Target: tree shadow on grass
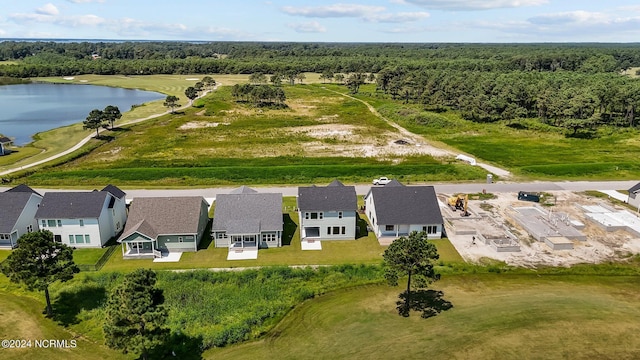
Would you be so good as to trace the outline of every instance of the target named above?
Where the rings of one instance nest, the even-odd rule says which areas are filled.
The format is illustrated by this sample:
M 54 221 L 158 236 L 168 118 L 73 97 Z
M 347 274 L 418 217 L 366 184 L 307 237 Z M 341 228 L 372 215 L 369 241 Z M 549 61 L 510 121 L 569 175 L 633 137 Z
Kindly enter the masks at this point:
M 91 310 L 100 307 L 106 301 L 107 295 L 105 288 L 100 286 L 92 285 L 84 285 L 80 290 L 74 289 L 62 291 L 57 298 L 52 304 L 53 312 L 53 319 L 62 325 L 67 326 L 79 323 L 77 316 L 82 310 Z
M 193 360 L 199 360 L 203 359 L 202 355 L 203 351 L 203 341 L 202 337 L 192 337 L 179 333 L 171 333 L 163 345 L 154 348 L 149 351 L 148 356 L 149 359 L 170 359 Z
M 292 240 L 294 235 L 297 228 L 297 224 L 293 221 L 290 215 L 291 214 L 284 214 L 283 217 L 284 227 L 283 225 L 282 241 L 282 245 L 285 246 L 291 245 Z
M 437 290 L 417 290 L 411 292 L 410 302 L 407 307 L 406 299 L 407 295 L 405 291 L 398 295 L 400 300 L 396 303 L 399 315 L 405 317 L 409 316 L 411 310 L 419 312 L 422 312 L 421 318 L 427 318 L 435 316 L 442 311 L 450 310 L 453 306 L 452 303 L 444 299 L 444 292 Z

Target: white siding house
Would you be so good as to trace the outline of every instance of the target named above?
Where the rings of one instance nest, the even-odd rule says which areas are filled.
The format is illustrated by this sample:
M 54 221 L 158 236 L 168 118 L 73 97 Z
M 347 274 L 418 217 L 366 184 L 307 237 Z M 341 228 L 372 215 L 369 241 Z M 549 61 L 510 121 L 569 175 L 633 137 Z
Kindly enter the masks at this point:
M 109 186 L 101 191 L 85 192 L 46 192 L 36 216 L 40 229 L 50 230 L 54 235 L 54 240 L 76 248 L 92 248 L 104 246 L 109 240 L 117 235 L 123 230 L 126 219 L 126 200 L 123 192 L 114 186 Z
M 0 194 L 0 247 L 9 248 L 14 248 L 19 238 L 23 235 L 30 232 L 38 230 L 38 224 L 35 219 L 35 215 L 42 198 L 42 196 L 25 185 L 20 185 Z
M 394 180 L 383 187 L 372 187 L 365 197 L 365 210 L 377 238 L 405 236 L 414 231 L 418 232 L 425 231 L 430 239 L 437 239 L 442 237 L 443 229 L 443 220 L 433 186 L 405 186 Z
M 299 211 L 299 219 L 301 240 L 354 240 L 356 236 L 357 212 L 357 198 L 354 186 L 346 186 L 337 180 L 335 180 L 326 187 L 299 187 L 298 192 L 297 204 Z

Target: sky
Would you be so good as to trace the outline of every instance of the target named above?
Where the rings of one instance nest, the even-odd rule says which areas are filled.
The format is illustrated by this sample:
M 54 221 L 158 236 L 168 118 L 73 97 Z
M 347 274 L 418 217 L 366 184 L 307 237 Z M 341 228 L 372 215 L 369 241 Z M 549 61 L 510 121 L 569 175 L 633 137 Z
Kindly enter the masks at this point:
M 640 42 L 640 5 L 638 0 L 577 1 L 571 0 L 318 0 L 311 1 L 289 0 L 208 0 L 0 0 L 0 38 L 51 38 L 137 40 L 266 41 L 323 42 L 410 42 L 414 43 L 449 42 L 496 43 L 558 42 Z

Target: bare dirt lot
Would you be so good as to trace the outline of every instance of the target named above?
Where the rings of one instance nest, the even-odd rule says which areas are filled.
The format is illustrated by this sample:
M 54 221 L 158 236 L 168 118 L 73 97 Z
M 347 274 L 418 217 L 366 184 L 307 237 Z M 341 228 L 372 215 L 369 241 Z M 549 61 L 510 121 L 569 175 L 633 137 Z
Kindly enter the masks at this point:
M 573 223 L 585 225 L 579 231 L 586 236 L 586 241 L 573 240 L 573 250 L 554 250 L 547 244 L 537 240 L 515 220 L 513 208 L 536 207 L 535 203 L 519 201 L 516 193 L 499 193 L 495 199 L 487 200 L 469 200 L 470 217 L 460 217 L 461 211 L 452 212 L 445 199 L 452 194 L 439 194 L 443 216 L 446 224 L 447 236 L 466 261 L 477 262 L 482 258 L 489 258 L 499 260 L 515 266 L 534 267 L 542 265 L 565 266 L 581 263 L 595 263 L 626 258 L 632 254 L 640 253 L 640 238 L 625 230 L 606 231 L 586 218 L 580 206 L 604 204 L 614 206 L 606 200 L 568 191 L 557 191 L 550 194 L 545 201 L 548 205 L 540 206 L 539 209 L 556 214 L 566 214 Z M 496 247 L 485 243 L 481 238 L 508 238 L 510 234 L 517 238 L 516 242 L 520 247 L 520 252 L 497 252 Z

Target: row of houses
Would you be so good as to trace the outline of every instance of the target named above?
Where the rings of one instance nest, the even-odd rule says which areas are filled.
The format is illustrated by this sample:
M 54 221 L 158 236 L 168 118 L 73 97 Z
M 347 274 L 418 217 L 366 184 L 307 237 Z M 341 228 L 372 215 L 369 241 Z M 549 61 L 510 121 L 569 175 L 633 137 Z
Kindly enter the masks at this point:
M 209 221 L 208 212 L 210 204 L 202 197 L 174 197 L 136 198 L 127 210 L 126 194 L 116 186 L 108 185 L 104 189 L 87 192 L 48 192 L 43 196 L 24 184 L 0 194 L 0 246 L 14 247 L 19 237 L 28 232 L 44 229 L 51 231 L 56 241 L 78 248 L 101 247 L 115 237 L 121 245 L 124 258 L 160 257 L 163 253 L 197 251 Z M 370 221 L 370 229 L 379 237 L 398 237 L 414 231 L 426 231 L 430 238 L 441 238 L 443 230 L 443 222 L 434 190 L 431 186 L 405 186 L 395 180 L 383 187 L 373 187 L 364 198 L 364 206 L 359 207 L 355 187 L 345 185 L 336 180 L 326 186 L 299 187 L 296 205 L 302 242 L 307 243 L 325 240 L 354 240 L 360 235 L 359 214 L 365 212 Z M 261 248 L 282 247 L 284 225 L 283 202 L 281 193 L 262 193 L 244 186 L 226 194 L 219 194 L 215 200 L 215 215 L 211 224 L 211 234 L 214 246 L 228 248 L 230 252 L 256 251 Z

